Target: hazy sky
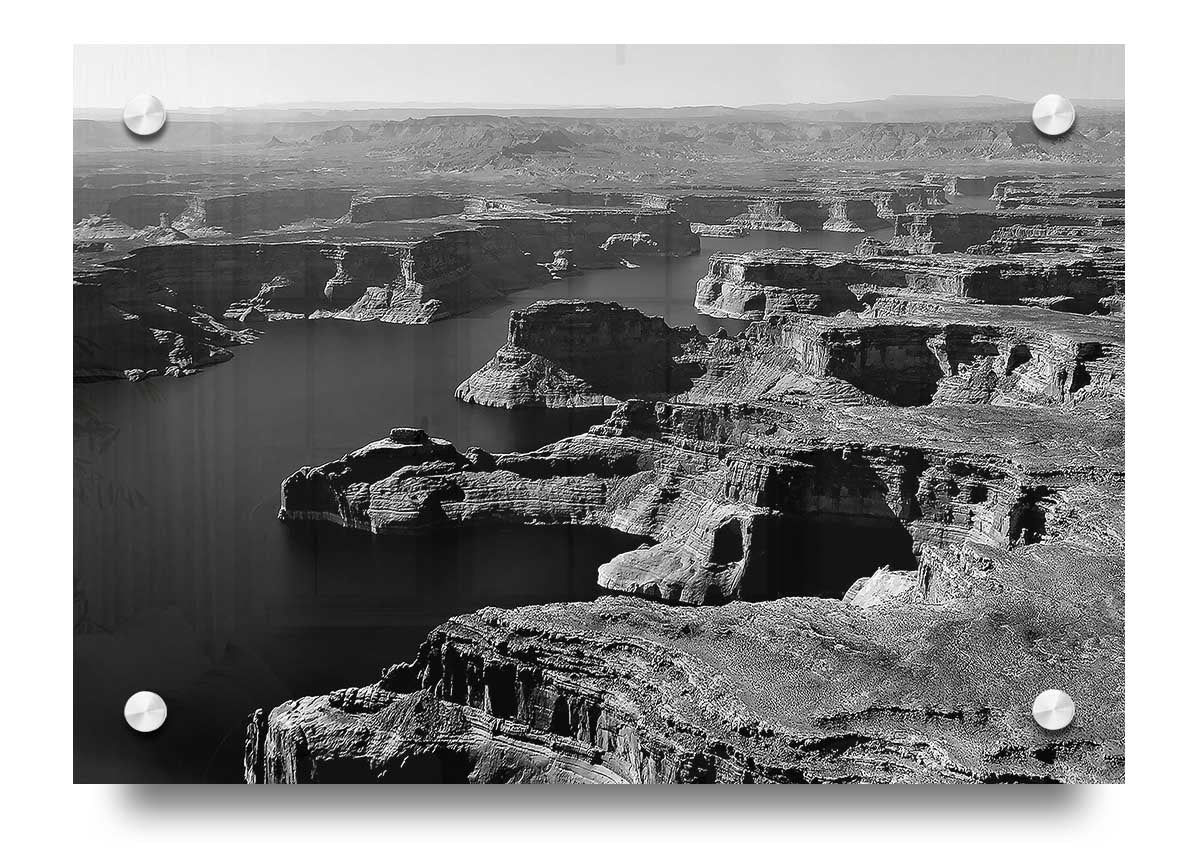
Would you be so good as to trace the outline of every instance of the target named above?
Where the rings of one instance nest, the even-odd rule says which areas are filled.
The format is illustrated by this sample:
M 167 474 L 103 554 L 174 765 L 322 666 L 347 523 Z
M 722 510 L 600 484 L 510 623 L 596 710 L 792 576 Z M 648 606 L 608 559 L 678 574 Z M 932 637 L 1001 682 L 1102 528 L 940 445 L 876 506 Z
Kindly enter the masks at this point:
M 731 106 L 773 102 L 823 102 L 870 99 L 895 94 L 956 95 L 995 95 L 1031 101 L 1050 91 L 1075 99 L 1124 97 L 1124 51 L 1122 46 L 999 46 L 993 45 L 869 46 L 377 46 L 343 45 L 339 46 L 76 46 L 74 75 L 76 107 L 121 107 L 133 95 L 146 91 L 160 97 L 168 108 L 257 105 L 296 102 L 417 102 L 546 106 L 563 105 L 666 106 L 716 104 Z

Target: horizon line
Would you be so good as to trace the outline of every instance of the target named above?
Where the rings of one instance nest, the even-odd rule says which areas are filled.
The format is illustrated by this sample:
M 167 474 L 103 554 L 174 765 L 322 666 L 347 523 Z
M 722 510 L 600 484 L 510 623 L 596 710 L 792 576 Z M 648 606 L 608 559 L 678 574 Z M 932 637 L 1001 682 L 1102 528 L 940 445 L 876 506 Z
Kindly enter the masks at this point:
M 766 102 L 736 105 L 716 103 L 703 103 L 664 105 L 575 104 L 571 103 L 511 103 L 503 102 L 411 101 L 387 102 L 352 100 L 341 101 L 321 100 L 310 102 L 269 102 L 250 105 L 186 105 L 169 109 L 177 112 L 200 111 L 302 110 L 335 109 L 364 111 L 412 108 L 445 108 L 531 110 L 673 110 L 706 109 L 743 110 L 796 107 L 817 107 L 841 105 L 858 105 L 886 101 L 894 99 L 969 100 L 989 99 L 997 103 L 1025 104 L 1026 100 L 983 93 L 956 95 L 921 93 L 895 93 L 875 98 L 827 101 Z M 123 105 L 76 105 L 72 106 L 73 111 L 122 111 Z M 1107 102 L 1124 104 L 1125 98 L 1102 98 L 1078 97 L 1075 102 Z

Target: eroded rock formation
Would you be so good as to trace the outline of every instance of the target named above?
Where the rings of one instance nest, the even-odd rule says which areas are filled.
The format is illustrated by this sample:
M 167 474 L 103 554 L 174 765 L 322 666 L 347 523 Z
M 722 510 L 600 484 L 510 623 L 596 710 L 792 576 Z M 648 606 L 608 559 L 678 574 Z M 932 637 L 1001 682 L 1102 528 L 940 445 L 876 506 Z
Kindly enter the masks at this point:
M 756 320 L 739 335 L 703 335 L 610 303 L 544 302 L 513 313 L 507 344 L 457 391 L 459 398 L 491 406 L 618 404 L 611 418 L 586 432 L 528 453 L 492 454 L 403 429 L 327 465 L 301 468 L 282 485 L 280 516 L 396 536 L 490 524 L 603 526 L 643 542 L 599 565 L 596 586 L 610 595 L 585 603 L 483 611 L 451 620 L 431 633 L 413 661 L 385 668 L 376 683 L 297 700 L 252 715 L 245 745 L 248 782 L 448 780 L 482 782 L 1082 782 L 1123 780 L 1123 319 L 1123 244 L 1117 226 L 989 219 L 969 253 L 921 253 L 878 247 L 856 255 L 785 251 L 715 255 L 697 290 L 698 309 Z M 1029 703 L 1042 689 L 1067 685 L 1090 712 L 1061 733 L 1045 734 L 1028 717 Z
M 831 410 L 691 407 L 630 403 L 589 433 L 526 455 L 457 454 L 449 444 L 405 430 L 331 465 L 298 473 L 285 483 L 283 516 L 321 516 L 368 528 L 434 528 L 481 518 L 602 522 L 646 536 L 648 545 L 601 566 L 601 586 L 676 601 L 821 594 L 817 560 L 836 553 L 842 578 L 861 547 L 880 548 L 891 529 L 908 538 L 908 565 L 894 551 L 887 570 L 841 582 L 845 600 L 800 597 L 687 609 L 622 598 L 510 611 L 487 610 L 449 622 L 431 634 L 414 662 L 388 668 L 376 684 L 290 702 L 252 718 L 245 771 L 250 781 L 423 780 L 640 782 L 1079 781 L 1120 779 L 1123 769 L 1120 692 L 1122 559 L 1119 505 L 1112 505 L 1122 479 L 1119 418 L 1106 410 L 1071 415 L 1020 410 Z M 1091 708 L 1067 731 L 1050 739 L 1027 720 L 1014 720 L 1037 692 L 1066 678 Z
M 413 662 L 387 668 L 377 683 L 285 703 L 252 716 L 246 743 L 246 780 L 258 783 L 363 782 L 808 783 L 1014 783 L 1115 781 L 1123 775 L 1122 698 L 1107 682 L 1123 654 L 1120 620 L 1106 610 L 1081 636 L 1072 604 L 1118 592 L 1119 566 L 1094 569 L 1096 585 L 1079 592 L 1078 578 L 1052 581 L 1073 591 L 1056 597 L 1038 577 L 1044 563 L 1024 573 L 1028 589 L 1001 592 L 996 600 L 964 600 L 948 605 L 905 604 L 866 609 L 808 598 L 701 608 L 671 608 L 628 597 L 473 614 L 451 620 L 432 633 Z M 1087 708 L 1067 732 L 1048 738 L 1029 721 L 1013 721 L 1038 692 L 1068 677 Z
M 539 302 L 511 314 L 508 341 L 493 359 L 460 386 L 454 395 L 465 402 L 509 408 L 538 405 L 555 407 L 616 404 L 628 397 L 667 398 L 687 388 L 701 368 L 682 359 L 688 344 L 701 340 L 697 330 L 673 330 L 660 318 L 652 318 L 614 303 L 554 301 Z
M 891 255 L 868 257 L 783 249 L 732 254 L 724 253 L 711 256 L 709 273 L 697 285 L 696 308 L 710 316 L 757 320 L 772 315 L 796 312 L 826 314 L 862 308 L 853 286 L 883 291 L 912 291 L 955 299 L 1000 304 L 1030 304 L 1062 310 L 1088 312 L 1106 310 L 1104 301 L 1123 290 L 1118 273 L 1087 255 L 1027 255 L 1019 260 L 973 254 Z

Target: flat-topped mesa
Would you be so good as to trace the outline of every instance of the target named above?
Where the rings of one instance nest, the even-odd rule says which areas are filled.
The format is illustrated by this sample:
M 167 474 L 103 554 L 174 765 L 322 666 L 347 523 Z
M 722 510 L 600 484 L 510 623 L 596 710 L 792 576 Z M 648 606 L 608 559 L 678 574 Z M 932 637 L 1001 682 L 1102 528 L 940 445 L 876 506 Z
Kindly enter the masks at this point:
M 708 274 L 697 283 L 695 307 L 709 316 L 745 319 L 762 319 L 766 315 L 788 313 L 831 314 L 860 310 L 863 306 L 858 296 L 849 289 L 852 285 L 872 282 L 878 275 L 877 269 L 865 265 L 856 258 L 820 252 L 796 252 L 782 250 L 715 254 L 710 259 Z
M 974 247 L 986 245 L 1000 230 L 1019 226 L 1042 227 L 1077 227 L 1100 226 L 1095 217 L 1077 212 L 945 212 L 913 211 L 898 216 L 895 220 L 895 234 L 888 244 L 893 248 L 920 254 L 966 252 Z
M 798 198 L 765 198 L 751 201 L 746 212 L 729 219 L 728 223 L 746 230 L 760 230 L 794 232 L 798 231 L 863 232 L 886 227 L 893 199 L 890 195 L 863 194 L 858 196 L 822 195 Z
M 701 339 L 696 329 L 673 329 L 660 317 L 649 317 L 636 310 L 611 303 L 560 300 L 540 302 L 511 313 L 508 340 L 495 357 L 458 387 L 454 396 L 466 402 L 496 407 L 615 405 L 631 397 L 666 399 L 688 388 L 702 368 L 682 358 L 689 344 Z
M 404 194 L 402 195 L 381 195 L 353 200 L 349 210 L 349 222 L 356 223 L 420 219 L 459 214 L 463 212 L 467 204 L 467 197 L 444 194 Z
M 1034 304 L 1083 313 L 1109 310 L 1104 300 L 1117 294 L 1121 286 L 1110 267 L 1101 266 L 1085 256 L 1027 255 L 1011 259 L 962 254 L 914 255 L 865 258 L 834 253 L 781 249 L 742 253 L 721 253 L 711 256 L 709 273 L 697 283 L 695 307 L 709 316 L 756 320 L 773 315 L 793 313 L 831 314 L 862 310 L 859 285 L 885 292 L 904 290 L 993 304 Z
M 945 204 L 940 186 L 925 184 L 890 188 L 868 188 L 841 190 L 821 189 L 802 195 L 761 194 L 757 195 L 723 193 L 686 195 L 670 200 L 670 208 L 692 223 L 692 230 L 703 235 L 739 234 L 755 230 L 790 232 L 804 231 L 861 232 L 884 228 L 896 215 L 914 208 L 928 208 Z
M 630 398 L 701 403 L 743 402 L 872 404 L 882 400 L 898 406 L 989 403 L 1029 407 L 1072 406 L 1089 400 L 1124 397 L 1123 328 L 1119 319 L 1058 313 L 1037 308 L 968 304 L 917 293 L 867 295 L 869 303 L 861 316 L 790 315 L 756 323 L 732 339 L 723 333 L 702 337 L 694 328 L 672 329 L 661 320 L 609 302 L 542 302 L 512 314 L 508 343 L 455 391 L 459 400 L 494 407 L 568 407 L 617 403 Z
M 922 184 L 914 186 L 905 186 L 888 189 L 867 189 L 866 192 L 877 208 L 877 215 L 882 219 L 890 219 L 900 214 L 913 210 L 927 210 L 945 205 L 947 201 L 944 188 L 936 184 Z
M 197 195 L 191 199 L 187 208 L 173 221 L 173 226 L 194 236 L 221 235 L 243 235 L 259 231 L 275 230 L 286 225 L 314 220 L 330 221 L 346 218 L 356 192 L 352 189 L 332 188 L 289 188 L 245 192 L 229 195 L 207 196 Z
M 1108 411 L 1072 418 L 1048 410 L 979 411 L 962 431 L 937 408 L 915 411 L 879 405 L 871 410 L 765 408 L 626 402 L 603 425 L 533 452 L 517 454 L 462 453 L 417 431 L 400 431 L 330 464 L 300 469 L 282 483 L 280 519 L 325 519 L 348 528 L 403 535 L 450 528 L 495 524 L 605 526 L 648 541 L 648 546 L 617 555 L 598 569 L 601 588 L 692 604 L 795 595 L 839 596 L 857 580 L 888 564 L 897 570 L 917 570 L 915 548 L 926 542 L 949 548 L 969 541 L 1001 550 L 1091 528 L 1076 516 L 1088 506 L 1062 503 L 1080 484 L 1121 468 L 1101 425 L 1112 421 Z M 1054 451 L 1028 444 L 1030 439 L 1054 440 Z
M 332 315 L 340 319 L 375 320 L 392 323 L 424 323 L 462 313 L 504 294 L 546 280 L 548 273 L 525 255 L 508 232 L 485 226 L 476 226 L 469 229 L 440 231 L 429 238 L 399 245 L 394 253 L 381 258 L 369 245 L 351 244 L 340 247 L 333 256 L 337 270 L 323 291 L 329 300 L 343 305 L 348 298 L 354 301 Z
M 1123 276 L 1123 257 L 1125 242 L 1123 225 L 1074 224 L 1062 225 L 1032 224 L 1016 224 L 997 228 L 987 242 L 968 248 L 969 253 L 997 256 L 1009 254 L 1072 254 L 1093 256 L 1099 262 L 1119 263 Z
M 1074 313 L 1106 313 L 1110 308 L 1107 300 L 1123 292 L 1123 274 L 1104 262 L 1079 254 L 1024 255 L 1010 258 L 967 254 L 937 254 L 883 259 L 883 283 L 892 283 L 898 269 L 906 289 L 998 305 L 1027 305 Z
M 271 309 L 304 314 L 336 315 L 356 319 L 383 319 L 390 322 L 423 322 L 467 309 L 502 292 L 546 280 L 545 272 L 531 262 L 502 230 L 482 228 L 430 231 L 422 238 L 401 242 L 339 242 L 317 241 L 257 243 L 195 243 L 139 248 L 87 279 L 104 287 L 139 289 L 147 293 L 166 288 L 196 305 L 221 314 L 232 305 L 260 299 L 264 285 L 270 285 Z
M 997 202 L 997 208 L 1002 210 L 1056 208 L 1068 207 L 1091 210 L 1112 210 L 1123 209 L 1125 205 L 1125 191 L 1122 178 L 1103 179 L 1090 177 L 1086 178 L 1048 178 L 1004 181 L 997 185 L 991 198 Z
M 678 257 L 699 253 L 699 238 L 691 232 L 690 224 L 669 210 L 644 207 L 615 209 L 553 209 L 543 213 L 501 211 L 468 215 L 470 223 L 492 226 L 509 232 L 518 246 L 539 264 L 549 265 L 559 257 L 556 252 L 569 251 L 568 258 L 571 266 L 581 268 L 621 267 L 628 259 L 643 256 Z
M 74 224 L 87 217 L 111 214 L 120 221 L 135 227 L 148 226 L 156 223 L 158 212 L 175 210 L 173 218 L 183 211 L 198 187 L 194 182 L 178 182 L 155 179 L 151 181 L 119 182 L 101 187 L 76 184 L 73 189 L 72 200 L 72 220 Z M 132 174 L 125 179 L 134 179 Z

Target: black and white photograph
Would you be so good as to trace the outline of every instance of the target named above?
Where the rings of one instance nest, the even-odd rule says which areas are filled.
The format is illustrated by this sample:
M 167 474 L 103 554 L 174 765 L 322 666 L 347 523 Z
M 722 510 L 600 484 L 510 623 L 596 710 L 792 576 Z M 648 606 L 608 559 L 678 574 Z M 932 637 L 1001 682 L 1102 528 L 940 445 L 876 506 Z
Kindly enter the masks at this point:
M 483 45 L 79 45 L 75 46 L 72 167 L 73 781 L 109 784 L 1119 784 L 1125 782 L 1125 55 L 1123 45 Z

